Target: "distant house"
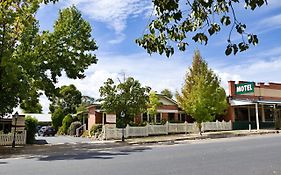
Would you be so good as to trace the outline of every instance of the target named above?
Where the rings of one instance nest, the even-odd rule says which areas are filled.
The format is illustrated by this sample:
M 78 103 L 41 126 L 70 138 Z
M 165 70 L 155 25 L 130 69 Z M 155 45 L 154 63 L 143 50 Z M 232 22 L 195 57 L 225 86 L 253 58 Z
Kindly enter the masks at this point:
M 31 113 L 27 113 L 22 115 L 29 116 L 33 117 L 37 119 L 40 125 L 45 125 L 43 126 L 51 125 L 52 120 L 51 119 L 51 114 L 45 114 Z
M 156 123 L 160 123 L 162 121 L 178 122 L 182 122 L 186 121 L 189 122 L 193 122 L 193 119 L 189 116 L 187 116 L 185 112 L 179 108 L 177 102 L 163 95 L 157 94 L 161 103 L 161 104 L 157 109 L 157 115 L 155 116 L 150 116 L 146 113 L 141 114 L 134 117 L 134 122 L 137 123 L 146 122 L 150 121 L 150 118 L 153 117 L 155 118 L 153 119 Z M 102 124 L 115 123 L 112 119 L 114 115 L 115 114 L 108 114 L 104 111 L 101 108 L 101 104 L 93 104 L 88 107 L 88 127 L 90 128 L 95 124 Z
M 6 118 L 0 118 L 0 131 L 3 131 L 1 132 L 7 133 L 11 132 L 12 124 L 12 118 L 10 117 Z
M 16 126 L 16 130 L 19 131 L 17 132 L 24 131 L 25 127 L 25 116 L 23 115 L 18 115 L 17 119 L 15 119 L 15 117 L 11 115 L 9 115 L 4 118 L 0 118 L 0 131 L 3 131 L 5 133 L 13 132 Z

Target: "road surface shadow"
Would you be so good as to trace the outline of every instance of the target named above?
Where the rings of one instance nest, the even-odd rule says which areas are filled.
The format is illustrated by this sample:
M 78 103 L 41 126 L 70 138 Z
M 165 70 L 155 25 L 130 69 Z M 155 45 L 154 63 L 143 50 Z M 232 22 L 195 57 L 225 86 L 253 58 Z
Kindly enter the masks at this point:
M 0 162 L 0 165 L 7 164 L 7 162 Z
M 36 159 L 39 161 L 46 161 L 67 160 L 73 160 L 96 159 L 112 159 L 118 156 L 127 156 L 132 153 L 137 152 L 141 152 L 152 149 L 144 146 L 133 146 L 122 143 L 112 143 L 108 144 L 108 143 L 99 144 L 87 143 L 71 144 L 67 144 L 53 145 L 48 144 L 36 145 L 27 145 L 23 147 L 13 149 L 9 147 L 4 147 L 2 151 L 0 146 L 0 160 L 8 158 L 15 158 L 20 157 L 26 159 Z
M 104 159 L 104 160 L 108 159 L 112 159 L 118 156 L 127 156 L 135 152 L 141 152 L 152 149 L 148 147 L 139 147 L 129 146 L 131 147 L 125 146 L 127 147 L 123 147 L 112 149 L 108 149 L 104 150 L 102 149 L 98 150 L 94 150 L 87 148 L 79 148 L 71 149 L 66 151 L 48 154 L 41 155 L 38 159 L 40 161 L 47 161 L 66 160 L 76 160 L 95 159 Z
M 48 142 L 46 140 L 42 139 L 36 139 L 34 143 L 34 144 L 41 145 L 48 144 Z

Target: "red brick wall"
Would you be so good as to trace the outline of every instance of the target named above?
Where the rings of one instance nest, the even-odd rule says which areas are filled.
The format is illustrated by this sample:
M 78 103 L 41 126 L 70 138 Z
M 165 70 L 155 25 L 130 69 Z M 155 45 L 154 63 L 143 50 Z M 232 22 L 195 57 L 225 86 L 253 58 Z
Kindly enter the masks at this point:
M 170 110 L 178 110 L 178 106 L 174 105 L 162 105 L 158 107 L 157 108 L 157 109 L 161 109 Z
M 142 123 L 141 122 L 141 115 L 138 115 L 134 117 L 134 122 L 138 124 Z
M 229 93 L 230 96 L 235 96 L 235 81 L 228 81 L 228 85 Z
M 179 121 L 178 117 L 178 113 L 174 113 L 174 121 L 177 121 L 175 122 Z
M 162 120 L 168 121 L 168 113 L 162 113 Z
M 102 113 L 98 112 L 95 113 L 95 119 L 96 117 L 95 121 L 96 123 L 94 124 L 102 124 Z

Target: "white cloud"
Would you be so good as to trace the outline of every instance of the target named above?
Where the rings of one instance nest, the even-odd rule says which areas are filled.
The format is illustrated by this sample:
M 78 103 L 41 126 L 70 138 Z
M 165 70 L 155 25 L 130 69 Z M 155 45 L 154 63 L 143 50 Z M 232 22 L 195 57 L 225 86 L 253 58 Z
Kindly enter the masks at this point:
M 85 95 L 91 96 L 95 98 L 99 98 L 99 89 L 103 84 L 107 78 L 111 78 L 115 79 L 119 76 L 120 78 L 120 72 L 125 72 L 127 76 L 131 76 L 140 81 L 143 86 L 149 86 L 154 90 L 159 92 L 165 88 L 167 88 L 174 92 L 181 89 L 184 81 L 184 77 L 187 69 L 191 64 L 192 55 L 175 55 L 169 59 L 157 55 L 149 56 L 148 54 L 144 53 L 125 55 L 118 55 L 110 53 L 98 55 L 99 59 L 98 64 L 90 66 L 86 73 L 86 78 L 82 80 L 70 80 L 64 76 L 59 79 L 59 86 L 73 84 Z M 240 80 L 262 82 L 281 82 L 280 72 L 281 68 L 281 56 L 278 48 L 272 48 L 273 52 L 269 51 L 266 53 L 256 53 L 261 57 L 251 56 L 256 59 L 247 58 L 247 60 L 241 63 L 237 62 L 237 64 L 229 64 L 229 60 L 222 59 L 221 63 L 217 65 L 214 61 L 209 63 L 209 65 L 214 65 L 211 68 L 216 72 L 221 79 L 222 85 L 225 89 L 228 95 L 228 81 L 230 80 L 239 81 Z M 263 57 L 269 58 L 266 60 L 260 59 Z M 46 103 L 42 106 L 49 106 Z
M 263 25 L 265 27 L 273 27 L 277 28 L 275 27 L 280 27 L 281 23 L 281 14 L 279 14 L 277 15 L 271 16 L 264 19 L 260 22 L 260 25 Z
M 95 98 L 99 98 L 99 89 L 103 84 L 107 78 L 112 78 L 117 81 L 117 77 L 121 77 L 119 72 L 125 72 L 127 76 L 131 76 L 140 81 L 143 86 L 148 86 L 155 90 L 159 92 L 165 88 L 169 89 L 173 92 L 180 89 L 184 80 L 184 76 L 186 71 L 188 67 L 191 63 L 191 60 L 186 58 L 192 58 L 191 56 L 187 56 L 183 57 L 174 55 L 173 58 L 168 59 L 157 55 L 153 56 L 152 57 L 145 53 L 141 54 L 119 55 L 107 54 L 99 55 L 99 59 L 98 64 L 90 66 L 86 73 L 86 78 L 81 80 L 75 80 L 69 79 L 64 76 L 59 79 L 58 86 L 73 84 L 81 91 L 83 95 L 87 95 Z M 44 113 L 48 113 L 48 103 L 45 101 L 41 101 L 44 108 Z
M 67 5 L 76 5 L 82 12 L 90 17 L 90 18 L 100 22 L 106 23 L 108 27 L 114 30 L 116 35 L 117 35 L 117 39 L 112 40 L 110 43 L 114 44 L 122 42 L 125 38 L 124 31 L 127 25 L 127 21 L 129 18 L 133 18 L 141 16 L 145 17 L 147 12 L 152 10 L 152 4 L 150 0 L 71 0 L 64 3 Z
M 280 71 L 281 69 L 281 56 L 276 56 L 278 57 L 271 57 L 267 60 L 257 59 L 252 60 L 251 63 L 249 60 L 247 63 L 234 65 L 224 66 L 219 67 L 215 69 L 217 74 L 218 74 L 222 81 L 222 85 L 226 90 L 227 94 L 228 92 L 228 86 L 227 81 L 231 80 L 236 81 L 245 81 L 266 82 L 274 82 L 281 83 Z

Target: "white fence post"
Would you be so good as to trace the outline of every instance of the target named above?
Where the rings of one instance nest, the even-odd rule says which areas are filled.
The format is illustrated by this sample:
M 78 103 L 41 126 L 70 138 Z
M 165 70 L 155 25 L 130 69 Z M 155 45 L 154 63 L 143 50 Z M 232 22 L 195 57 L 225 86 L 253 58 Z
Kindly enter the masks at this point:
M 125 138 L 128 138 L 130 135 L 130 127 L 128 123 L 125 129 L 126 129 L 125 132 L 126 130 L 125 134 Z
M 126 138 L 131 137 L 136 137 L 153 135 L 157 135 L 173 133 L 194 133 L 198 132 L 198 127 L 196 122 L 194 123 L 186 123 L 188 122 L 180 123 L 172 123 L 166 122 L 165 125 L 153 125 L 147 124 L 146 126 L 142 127 L 134 127 L 127 125 L 125 129 L 125 136 Z M 202 123 L 202 130 L 203 132 L 210 131 L 230 130 L 232 129 L 232 125 L 231 121 L 227 122 L 224 121 L 220 122 L 218 121 L 214 121 L 216 122 L 206 122 Z M 116 126 L 110 126 L 104 125 L 103 128 L 103 138 L 106 139 L 120 139 L 122 135 L 122 129 L 116 128 Z M 2 144 L 1 141 L 5 138 L 0 134 L 0 146 Z M 6 141 L 7 139 L 8 138 L 12 138 L 12 134 L 10 134 L 9 137 L 5 137 Z M 11 140 L 13 139 L 9 139 L 7 140 Z
M 0 134 L 0 145 L 2 146 L 11 145 L 13 141 L 14 137 L 13 138 L 13 133 L 8 133 L 10 134 Z M 16 133 L 15 140 L 16 145 L 19 145 L 26 144 L 26 131 L 22 131 L 22 133 Z
M 165 125 L 166 125 L 166 133 L 168 136 L 169 132 L 169 122 L 167 121 Z

